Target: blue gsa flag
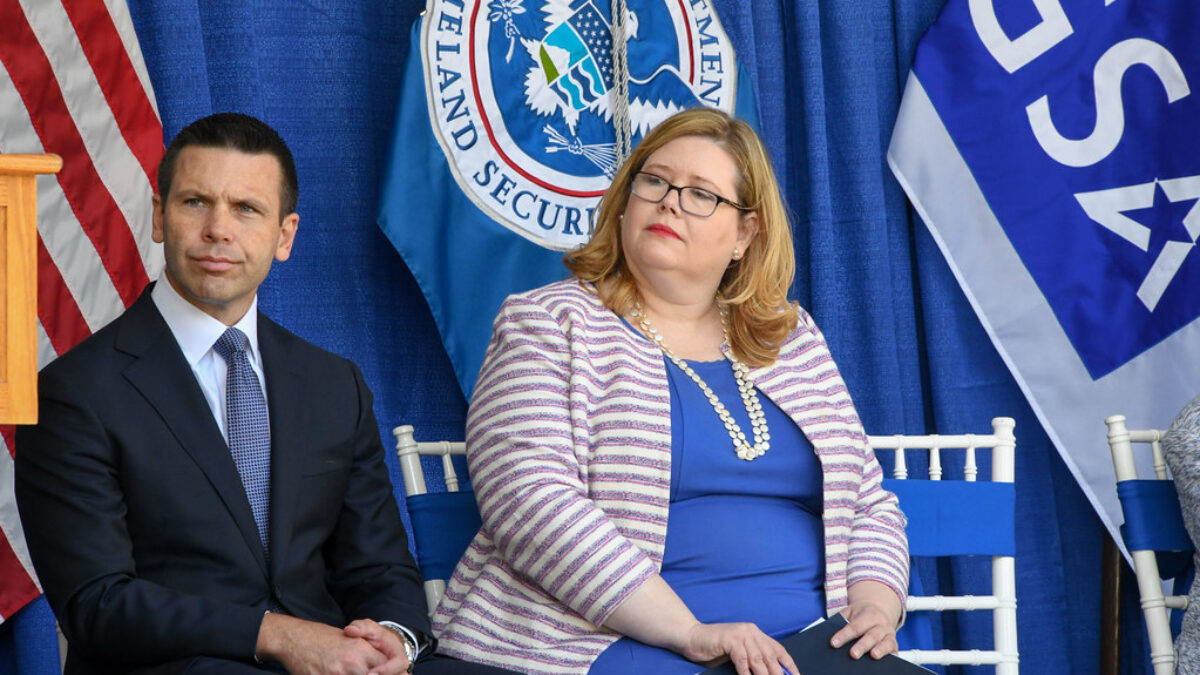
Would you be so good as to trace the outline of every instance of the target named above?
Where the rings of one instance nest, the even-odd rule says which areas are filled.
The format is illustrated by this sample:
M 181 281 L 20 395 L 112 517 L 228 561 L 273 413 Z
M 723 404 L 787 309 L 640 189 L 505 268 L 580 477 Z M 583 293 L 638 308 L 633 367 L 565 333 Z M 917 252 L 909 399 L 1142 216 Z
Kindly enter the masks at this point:
M 1172 2 L 1067 0 L 949 1 L 918 47 L 889 152 L 891 168 L 941 247 L 974 308 L 1053 441 L 1117 541 L 1120 518 L 1103 421 L 1110 414 L 1125 413 L 1132 428 L 1163 427 L 1200 388 L 1200 292 L 1200 256 L 1194 253 L 1200 230 L 1200 135 L 1196 131 L 1200 102 L 1190 89 L 1200 78 L 1200 54 L 1193 39 L 1200 31 L 1200 6 L 1190 0 Z

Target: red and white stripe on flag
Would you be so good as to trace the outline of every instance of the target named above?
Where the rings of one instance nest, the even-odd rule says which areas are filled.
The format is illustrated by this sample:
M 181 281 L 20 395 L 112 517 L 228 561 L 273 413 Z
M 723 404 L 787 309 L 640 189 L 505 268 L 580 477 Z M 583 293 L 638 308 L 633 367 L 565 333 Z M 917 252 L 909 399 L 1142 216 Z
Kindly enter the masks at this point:
M 162 268 L 162 252 L 151 240 L 153 179 L 163 152 L 162 129 L 150 81 L 124 0 L 0 0 L 0 153 L 56 153 L 64 159 L 60 174 L 38 178 L 38 312 L 39 364 L 44 365 L 120 314 Z M 13 428 L 4 426 L 0 472 L 0 622 L 40 594 L 23 536 L 13 494 Z

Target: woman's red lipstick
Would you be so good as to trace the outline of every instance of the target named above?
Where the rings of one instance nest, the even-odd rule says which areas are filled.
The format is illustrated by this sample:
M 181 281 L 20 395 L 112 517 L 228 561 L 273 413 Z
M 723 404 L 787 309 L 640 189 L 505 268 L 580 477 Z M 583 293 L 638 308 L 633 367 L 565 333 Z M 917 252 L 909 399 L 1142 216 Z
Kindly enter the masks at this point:
M 671 237 L 680 240 L 682 240 L 676 231 L 664 224 L 656 223 L 647 227 L 647 230 L 654 233 L 662 236 Z

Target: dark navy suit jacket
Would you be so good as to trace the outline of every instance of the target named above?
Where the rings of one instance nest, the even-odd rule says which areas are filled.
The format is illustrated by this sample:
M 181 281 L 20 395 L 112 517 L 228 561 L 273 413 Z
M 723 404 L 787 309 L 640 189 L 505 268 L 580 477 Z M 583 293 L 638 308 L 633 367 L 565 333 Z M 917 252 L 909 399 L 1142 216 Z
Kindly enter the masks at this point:
M 429 635 L 426 605 L 387 472 L 370 393 L 353 363 L 313 346 L 260 315 L 258 325 L 272 436 L 271 553 L 268 565 L 240 479 L 223 436 L 178 345 L 150 297 L 150 288 L 121 316 L 41 372 L 39 424 L 17 430 L 16 496 L 34 565 L 69 643 L 67 675 L 122 672 L 137 668 L 184 663 L 196 656 L 251 660 L 264 611 L 275 604 L 291 615 L 340 627 L 357 618 L 395 621 Z

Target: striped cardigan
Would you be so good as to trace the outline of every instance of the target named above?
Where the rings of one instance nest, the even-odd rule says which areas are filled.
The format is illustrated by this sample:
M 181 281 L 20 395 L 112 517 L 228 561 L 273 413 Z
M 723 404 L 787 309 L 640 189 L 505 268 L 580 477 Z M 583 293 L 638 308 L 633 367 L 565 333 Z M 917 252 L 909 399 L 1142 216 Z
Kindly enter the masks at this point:
M 466 443 L 470 473 L 484 524 L 459 563 L 436 610 L 433 627 L 443 653 L 469 660 L 547 675 L 585 674 L 596 657 L 620 636 L 598 626 L 661 565 L 666 537 L 671 470 L 670 396 L 663 355 L 655 345 L 634 332 L 579 281 L 568 280 L 508 298 L 499 313 L 468 416 Z M 774 365 L 750 371 L 752 382 L 794 420 L 814 445 L 823 469 L 827 612 L 832 614 L 847 604 L 847 586 L 863 579 L 880 580 L 905 598 L 909 563 L 904 518 L 893 495 L 881 488 L 881 471 L 822 335 L 804 310 Z

